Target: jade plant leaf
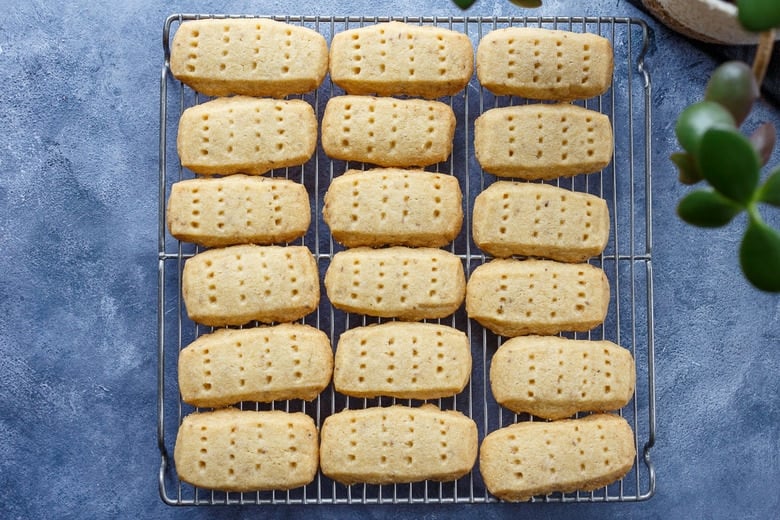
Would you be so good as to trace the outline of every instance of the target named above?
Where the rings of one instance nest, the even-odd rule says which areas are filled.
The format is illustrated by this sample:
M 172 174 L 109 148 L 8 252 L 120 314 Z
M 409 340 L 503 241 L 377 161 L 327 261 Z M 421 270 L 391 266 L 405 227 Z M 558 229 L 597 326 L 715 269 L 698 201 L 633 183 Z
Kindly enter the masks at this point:
M 685 152 L 676 152 L 671 154 L 670 158 L 677 167 L 678 169 L 680 182 L 687 185 L 691 185 L 700 182 L 703 178 L 693 157 L 689 154 Z
M 780 207 L 780 167 L 773 172 L 769 176 L 759 191 L 759 200 L 774 206 Z
M 698 156 L 698 163 L 705 179 L 721 194 L 744 205 L 752 199 L 760 177 L 760 161 L 757 153 L 750 141 L 735 129 L 719 128 L 711 128 L 705 132 L 701 140 Z
M 542 4 L 542 0 L 509 0 L 514 4 L 520 7 L 533 8 L 540 7 Z
M 743 27 L 752 32 L 761 32 L 780 26 L 780 3 L 776 0 L 737 0 L 738 18 Z
M 707 85 L 705 93 L 705 100 L 719 103 L 731 113 L 737 125 L 741 124 L 749 114 L 754 102 L 759 96 L 759 88 L 751 67 L 740 61 L 730 61 L 719 66 L 713 73 Z
M 683 149 L 696 155 L 698 151 L 702 138 L 706 131 L 714 127 L 735 128 L 735 121 L 729 111 L 718 103 L 711 101 L 703 101 L 688 106 L 680 115 L 676 123 L 675 132 L 679 142 Z
M 755 218 L 751 218 L 740 248 L 740 261 L 742 269 L 747 279 L 756 287 L 765 291 L 780 292 L 780 234 L 769 226 Z
M 677 209 L 678 215 L 687 223 L 701 227 L 720 227 L 729 223 L 733 217 L 741 212 L 742 208 L 738 205 L 714 191 L 708 191 L 700 190 L 689 193 L 680 202 Z
M 453 1 L 456 5 L 462 9 L 467 9 L 472 6 L 475 2 L 477 0 L 453 0 Z
M 771 157 L 772 152 L 774 148 L 777 137 L 775 128 L 773 124 L 767 121 L 757 128 L 750 136 L 750 140 L 761 158 L 761 164 L 766 165 Z

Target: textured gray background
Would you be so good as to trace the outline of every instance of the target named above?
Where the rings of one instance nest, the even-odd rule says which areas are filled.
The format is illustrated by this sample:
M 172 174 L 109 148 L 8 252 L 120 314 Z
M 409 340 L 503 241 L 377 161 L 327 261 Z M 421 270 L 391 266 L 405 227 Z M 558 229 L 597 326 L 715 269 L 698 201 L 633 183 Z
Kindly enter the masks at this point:
M 0 27 L 1 110 L 0 201 L 0 518 L 316 517 L 466 517 L 603 518 L 777 518 L 780 501 L 780 298 L 754 291 L 737 275 L 736 253 L 742 220 L 718 231 L 700 231 L 680 223 L 673 210 L 684 192 L 666 158 L 675 146 L 672 130 L 677 112 L 698 98 L 715 61 L 656 23 L 649 62 L 654 84 L 653 104 L 656 358 L 659 438 L 653 456 L 658 472 L 657 495 L 641 504 L 523 505 L 396 507 L 262 507 L 176 510 L 163 505 L 157 494 L 156 397 L 156 284 L 158 99 L 162 22 L 172 12 L 213 12 L 277 14 L 459 15 L 449 0 L 292 2 L 154 2 L 150 0 L 105 3 L 1 0 Z M 554 1 L 530 15 L 645 15 L 620 0 Z M 469 15 L 523 14 L 505 0 L 479 0 Z M 780 110 L 763 103 L 747 126 L 769 119 L 780 125 Z M 776 211 L 765 213 L 777 225 Z

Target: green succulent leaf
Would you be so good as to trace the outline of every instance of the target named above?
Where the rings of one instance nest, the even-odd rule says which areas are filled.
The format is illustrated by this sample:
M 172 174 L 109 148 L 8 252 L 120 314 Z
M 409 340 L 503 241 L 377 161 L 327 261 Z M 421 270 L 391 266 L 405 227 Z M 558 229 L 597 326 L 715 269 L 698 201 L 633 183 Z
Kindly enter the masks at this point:
M 770 204 L 774 206 L 780 207 L 780 167 L 771 173 L 760 190 L 758 199 L 763 202 Z
M 713 191 L 698 190 L 690 193 L 683 198 L 680 202 L 677 209 L 678 215 L 687 223 L 701 227 L 715 228 L 723 226 L 729 223 L 735 216 L 741 212 L 743 208 L 728 199 Z
M 719 66 L 713 73 L 707 85 L 705 93 L 705 100 L 719 103 L 731 113 L 737 125 L 741 124 L 747 117 L 755 100 L 759 97 L 759 88 L 751 67 L 741 61 L 730 61 Z
M 475 2 L 477 0 L 453 0 L 453 1 L 456 5 L 462 9 L 467 9 L 472 6 Z
M 780 234 L 775 230 L 758 219 L 751 217 L 740 248 L 740 263 L 746 278 L 758 289 L 771 292 L 780 292 Z
M 777 137 L 775 128 L 773 124 L 768 121 L 757 128 L 749 138 L 760 157 L 762 166 L 767 164 L 774 148 Z
M 669 157 L 678 169 L 680 182 L 687 185 L 692 185 L 700 182 L 703 178 L 693 157 L 689 154 L 685 152 L 675 152 Z
M 760 161 L 757 153 L 750 141 L 735 129 L 721 128 L 711 128 L 705 132 L 701 140 L 698 157 L 698 163 L 703 176 L 715 189 L 723 195 L 744 205 L 752 199 L 760 177 Z
M 737 0 L 738 18 L 743 27 L 752 32 L 761 32 L 780 26 L 780 2 L 773 0 Z
M 703 136 L 707 130 L 715 127 L 722 128 L 735 128 L 736 124 L 733 117 L 727 109 L 713 101 L 703 101 L 688 106 L 680 115 L 676 123 L 675 132 L 680 144 L 687 152 L 697 155 L 698 150 Z
M 518 6 L 528 8 L 536 8 L 542 6 L 542 0 L 510 0 L 513 4 Z

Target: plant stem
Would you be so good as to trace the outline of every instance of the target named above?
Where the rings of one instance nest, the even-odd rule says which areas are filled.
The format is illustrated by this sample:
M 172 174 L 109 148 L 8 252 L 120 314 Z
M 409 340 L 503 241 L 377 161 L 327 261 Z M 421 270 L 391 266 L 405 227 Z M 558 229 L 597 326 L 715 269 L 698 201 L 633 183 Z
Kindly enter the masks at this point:
M 754 222 L 759 224 L 763 224 L 764 222 L 758 210 L 758 203 L 753 200 L 748 203 L 746 208 L 750 219 Z
M 767 71 L 772 55 L 772 51 L 775 38 L 775 29 L 770 29 L 770 30 L 763 32 L 759 35 L 759 42 L 753 64 L 753 71 L 756 81 L 760 88 Z

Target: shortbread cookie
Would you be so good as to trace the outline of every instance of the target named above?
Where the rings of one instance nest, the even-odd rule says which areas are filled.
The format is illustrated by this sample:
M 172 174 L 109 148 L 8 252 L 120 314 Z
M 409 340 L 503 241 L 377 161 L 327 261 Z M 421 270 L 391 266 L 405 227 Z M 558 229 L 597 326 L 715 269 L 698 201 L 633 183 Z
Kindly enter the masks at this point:
M 603 94 L 611 86 L 613 71 L 613 50 L 609 40 L 595 34 L 536 28 L 511 27 L 492 31 L 482 38 L 477 49 L 477 73 L 480 83 L 489 90 L 499 95 L 514 95 L 532 99 L 549 100 L 568 100 L 589 98 Z
M 240 245 L 226 248 L 208 250 L 198 254 L 186 261 L 183 269 L 182 294 L 188 316 L 195 322 L 211 326 L 242 325 L 254 320 L 267 323 L 276 322 L 290 322 L 300 319 L 314 310 L 318 304 L 320 295 L 318 269 L 313 256 L 306 246 L 270 246 Z
M 196 173 L 204 175 L 241 173 L 262 174 L 275 169 L 303 164 L 313 155 L 317 140 L 317 120 L 311 105 L 301 100 L 284 100 L 262 99 L 240 96 L 228 98 L 220 98 L 186 109 L 180 118 L 177 141 L 177 146 L 181 164 Z
M 516 413 L 528 413 L 547 419 L 561 419 L 583 411 L 605 411 L 618 410 L 627 404 L 633 395 L 635 384 L 635 368 L 633 358 L 628 350 L 608 341 L 573 340 L 555 336 L 529 336 L 512 338 L 499 347 L 492 359 L 490 370 L 490 380 L 492 392 L 497 402 Z
M 464 333 L 451 327 L 430 323 L 391 322 L 350 329 L 341 335 L 335 357 L 334 385 L 337 392 L 356 397 L 388 396 L 407 399 L 432 399 L 454 395 L 462 391 L 469 380 L 472 363 L 469 340 Z
M 634 435 L 630 426 L 622 417 L 609 414 L 598 414 L 579 419 L 567 419 L 551 422 L 520 422 L 493 432 L 486 436 L 480 448 L 480 473 L 489 492 L 505 501 L 526 501 L 534 496 L 558 492 L 591 491 L 609 484 L 625 476 L 634 464 L 636 455 Z
M 356 483 L 383 484 L 415 482 L 425 480 L 448 481 L 455 480 L 467 474 L 473 467 L 477 454 L 477 427 L 473 420 L 457 411 L 442 411 L 430 403 L 416 408 L 403 406 L 379 407 L 357 410 L 348 410 L 332 415 L 325 419 L 321 432 L 320 463 L 323 474 L 332 479 L 348 485 Z
M 601 253 L 606 246 L 610 230 L 609 213 L 606 202 L 599 197 L 539 183 L 521 183 L 500 181 L 493 184 L 477 196 L 474 204 L 472 228 L 474 241 L 480 249 L 496 257 L 505 257 L 516 255 L 547 258 L 565 262 L 582 262 Z
M 457 178 L 451 175 L 389 168 L 382 168 L 366 171 L 349 170 L 344 175 L 333 179 L 325 195 L 323 215 L 334 239 L 348 247 L 396 245 L 434 247 L 442 246 L 453 240 L 460 231 L 463 217 L 461 192 Z
M 270 402 L 276 400 L 302 399 L 309 401 L 317 397 L 330 382 L 333 365 L 333 354 L 328 336 L 316 328 L 301 324 L 282 324 L 277 326 L 240 329 L 223 329 L 201 336 L 179 353 L 178 376 L 180 393 L 183 401 L 198 407 L 219 407 L 245 401 Z
M 491 109 L 482 114 L 475 122 L 475 155 L 484 171 L 500 177 L 515 177 L 528 180 L 541 179 L 551 179 L 563 176 L 597 172 L 610 164 L 613 152 L 613 136 L 609 118 L 604 114 L 569 104 L 532 104 Z
M 300 487 L 312 482 L 317 472 L 319 455 L 318 434 L 314 421 L 304 413 L 287 413 L 280 411 L 241 411 L 232 407 L 216 411 L 196 413 L 185 416 L 179 428 L 174 451 L 175 468 L 180 480 L 202 488 L 229 491 L 285 490 Z
M 533 334 L 553 335 L 563 331 L 587 331 L 601 324 L 605 320 L 610 298 L 610 291 L 608 279 L 602 270 L 588 264 L 567 264 L 544 260 L 496 259 L 477 267 L 469 278 L 466 299 L 466 309 L 469 316 L 495 333 L 504 336 L 515 336 Z
M 327 70 L 328 52 L 326 40 L 322 35 L 310 29 L 262 18 L 250 19 L 207 19 L 183 22 L 174 35 L 171 51 L 170 68 L 174 76 L 194 89 L 211 96 L 239 95 L 280 97 L 308 92 L 318 87 L 322 81 Z
M 324 282 L 328 296 L 333 306 L 344 311 L 382 317 L 392 317 L 413 321 L 429 318 L 442 318 L 454 313 L 463 301 L 465 290 L 465 277 L 461 260 L 453 254 L 439 249 L 423 248 L 390 247 L 382 249 L 356 248 L 339 252 L 334 256 L 326 273 Z
M 306 233 L 311 219 L 308 193 L 303 185 L 286 179 L 258 177 L 237 174 L 219 178 L 202 178 L 179 181 L 172 185 L 167 207 L 167 224 L 171 235 L 180 240 L 208 247 L 218 247 L 246 243 L 269 244 L 293 241 Z
M 438 27 L 414 25 L 393 21 L 345 31 L 337 34 L 332 39 L 330 53 L 330 73 L 332 81 L 348 93 L 360 95 L 375 94 L 387 96 L 400 95 L 420 96 L 429 99 L 456 94 L 466 86 L 473 74 L 473 49 L 470 39 L 462 33 Z
M 384 166 L 409 167 L 422 167 L 446 160 L 451 153 L 456 121 L 453 111 L 449 106 L 441 102 L 416 99 L 405 100 L 364 96 L 337 96 L 329 100 L 324 113 L 322 124 L 322 146 L 328 156 L 335 159 L 358 161 Z

